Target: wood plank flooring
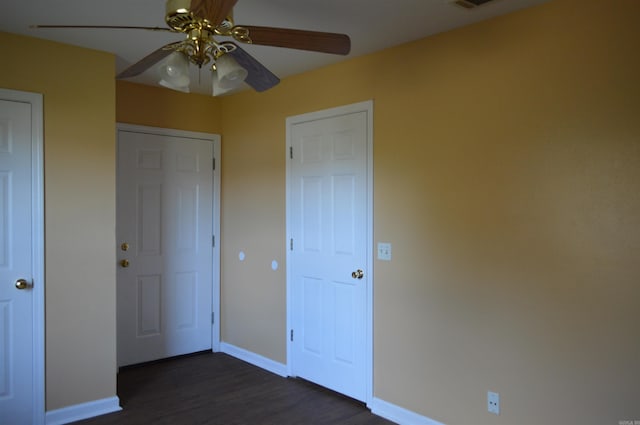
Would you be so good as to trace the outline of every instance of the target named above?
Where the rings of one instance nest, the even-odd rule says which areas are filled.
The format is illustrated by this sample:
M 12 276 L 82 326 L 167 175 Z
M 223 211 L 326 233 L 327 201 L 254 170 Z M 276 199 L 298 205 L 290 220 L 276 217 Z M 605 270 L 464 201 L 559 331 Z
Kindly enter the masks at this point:
M 157 362 L 121 370 L 118 377 L 118 393 L 123 411 L 77 422 L 86 425 L 173 424 L 187 425 L 194 424 L 279 424 L 331 424 L 380 425 L 393 423 L 370 413 L 364 404 L 301 379 L 283 378 L 225 354 L 209 352 Z

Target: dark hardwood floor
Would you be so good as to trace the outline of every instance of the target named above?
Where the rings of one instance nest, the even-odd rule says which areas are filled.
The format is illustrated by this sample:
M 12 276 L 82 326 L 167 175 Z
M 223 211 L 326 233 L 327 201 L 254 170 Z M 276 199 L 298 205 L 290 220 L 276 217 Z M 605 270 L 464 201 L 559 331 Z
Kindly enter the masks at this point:
M 133 424 L 276 424 L 280 425 L 289 424 L 391 424 L 391 422 L 374 415 L 361 403 L 301 379 L 283 378 L 227 355 L 219 353 L 201 353 L 194 355 L 122 369 L 118 377 L 118 393 L 123 411 L 75 423 L 90 425 Z

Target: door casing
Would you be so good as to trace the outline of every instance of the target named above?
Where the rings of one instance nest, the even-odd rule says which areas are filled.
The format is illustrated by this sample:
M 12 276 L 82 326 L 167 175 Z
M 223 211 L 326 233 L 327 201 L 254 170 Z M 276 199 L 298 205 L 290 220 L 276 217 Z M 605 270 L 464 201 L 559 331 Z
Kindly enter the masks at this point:
M 285 338 L 287 342 L 287 374 L 291 377 L 293 373 L 292 356 L 292 343 L 289 337 L 289 333 L 293 326 L 293 282 L 292 257 L 289 242 L 292 237 L 292 222 L 291 179 L 292 175 L 290 157 L 290 150 L 292 146 L 292 128 L 295 124 L 359 112 L 365 112 L 367 116 L 367 157 L 366 161 L 367 171 L 367 194 L 366 217 L 367 223 L 366 248 L 367 252 L 366 257 L 365 272 L 369 278 L 369 285 L 367 289 L 366 312 L 366 335 L 365 360 L 366 380 L 365 385 L 366 403 L 369 407 L 373 399 L 373 288 L 374 284 L 373 265 L 374 252 L 373 247 L 373 100 L 361 102 L 289 117 L 286 120 L 286 247 L 286 259 L 287 263 L 286 278 L 287 315 L 286 320 L 287 325 Z
M 4 100 L 31 104 L 31 139 L 32 155 L 31 159 L 32 181 L 32 215 L 31 213 L 33 263 L 31 272 L 33 277 L 33 333 L 33 418 L 34 424 L 44 424 L 45 420 L 45 284 L 44 261 L 44 179 L 43 166 L 44 162 L 43 139 L 43 101 L 42 94 L 5 89 L 0 89 L 0 98 Z

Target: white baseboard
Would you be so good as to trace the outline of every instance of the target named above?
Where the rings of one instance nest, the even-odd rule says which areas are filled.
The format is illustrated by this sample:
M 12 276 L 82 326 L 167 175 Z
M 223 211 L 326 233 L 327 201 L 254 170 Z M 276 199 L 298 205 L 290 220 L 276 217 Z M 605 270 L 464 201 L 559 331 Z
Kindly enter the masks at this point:
M 70 406 L 46 412 L 46 416 L 45 421 L 46 425 L 59 425 L 90 418 L 97 416 L 122 410 L 119 404 L 119 399 L 116 395 L 115 397 L 107 398 Z
M 234 357 L 283 377 L 287 377 L 287 366 L 260 355 L 241 348 L 221 341 L 220 346 L 220 351 Z
M 421 415 L 409 410 L 375 397 L 373 397 L 372 401 L 368 406 L 372 413 L 374 414 L 401 425 L 445 425 L 445 424 Z M 224 353 L 283 377 L 288 377 L 287 366 L 260 355 L 225 342 L 220 342 L 220 351 Z
M 373 414 L 380 416 L 395 423 L 403 425 L 444 425 L 442 423 L 416 413 L 378 398 L 374 397 L 369 406 Z

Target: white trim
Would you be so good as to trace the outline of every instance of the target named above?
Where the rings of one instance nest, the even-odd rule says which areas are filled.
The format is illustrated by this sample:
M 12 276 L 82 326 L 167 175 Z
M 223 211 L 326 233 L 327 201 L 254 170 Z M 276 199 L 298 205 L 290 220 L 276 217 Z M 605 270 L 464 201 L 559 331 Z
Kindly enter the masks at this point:
M 374 257 L 374 237 L 373 232 L 374 226 L 373 217 L 374 205 L 373 201 L 374 195 L 374 182 L 373 134 L 374 110 L 373 100 L 362 103 L 362 107 L 366 107 L 367 115 L 367 204 L 367 245 L 369 248 L 369 252 L 366 258 L 366 268 L 369 278 L 369 282 L 367 296 L 366 315 L 367 319 L 366 330 L 366 338 L 365 342 L 366 346 L 366 368 L 368 372 L 366 378 L 366 397 L 365 402 L 368 406 L 372 401 L 374 396 L 373 379 L 373 326 L 374 318 L 373 305 L 374 269 L 373 265 Z
M 409 410 L 372 396 L 366 407 L 374 414 L 401 425 L 445 425 L 445 424 L 421 415 Z M 225 342 L 221 342 L 220 347 L 220 351 L 231 356 L 261 368 L 267 371 L 283 377 L 291 376 L 288 372 L 290 365 L 279 363 L 260 355 L 236 346 Z
M 46 412 L 46 425 L 59 425 L 77 421 L 123 410 L 120 406 L 118 397 L 112 397 L 93 401 L 74 405 Z
M 287 365 L 275 361 L 260 355 L 225 342 L 220 343 L 220 351 L 231 356 L 261 368 L 282 377 L 287 377 Z
M 215 237 L 215 246 L 213 247 L 212 270 L 212 311 L 214 314 L 215 322 L 212 326 L 212 351 L 216 352 L 220 350 L 220 264 L 220 248 L 221 244 L 220 229 L 220 209 L 221 149 L 221 139 L 220 135 L 208 133 L 181 130 L 121 123 L 117 123 L 117 131 L 140 133 L 211 141 L 213 145 L 213 155 L 215 159 L 215 169 L 213 172 L 213 217 L 212 230 Z
M 373 414 L 380 416 L 395 423 L 405 425 L 444 425 L 444 424 L 401 407 L 374 397 L 369 407 L 370 407 Z
M 0 98 L 5 100 L 28 103 L 31 107 L 32 183 L 32 273 L 34 285 L 33 290 L 33 423 L 37 425 L 44 423 L 45 415 L 45 283 L 44 260 L 44 187 L 43 114 L 43 101 L 42 94 L 4 89 L 0 89 Z
M 221 191 L 221 149 L 220 136 L 216 136 L 214 143 L 213 150 L 214 159 L 215 163 L 213 188 L 214 192 L 213 201 L 213 211 L 214 215 L 213 222 L 213 233 L 215 236 L 215 244 L 213 248 L 212 274 L 213 278 L 213 300 L 214 323 L 212 327 L 212 352 L 220 351 L 220 334 L 221 310 L 220 305 L 221 301 L 220 293 L 221 259 L 221 240 L 220 217 L 221 205 L 220 201 Z
M 292 345 L 288 336 L 293 324 L 292 311 L 291 307 L 293 294 L 291 282 L 293 281 L 291 252 L 288 245 L 291 238 L 291 225 L 292 221 L 291 202 L 291 171 L 290 150 L 292 146 L 292 126 L 298 123 L 354 113 L 367 112 L 367 229 L 366 244 L 368 251 L 366 256 L 365 273 L 369 277 L 368 282 L 366 309 L 366 315 L 367 321 L 365 335 L 366 354 L 365 365 L 366 372 L 365 393 L 365 403 L 369 406 L 373 399 L 373 287 L 374 283 L 373 264 L 374 253 L 373 232 L 373 114 L 373 100 L 361 102 L 286 118 L 286 144 L 285 148 L 286 162 L 286 234 L 285 245 L 287 267 L 286 274 L 286 288 L 287 310 L 285 337 L 287 342 L 287 374 L 293 377 L 292 366 Z
M 175 137 L 210 140 L 216 143 L 220 143 L 220 135 L 210 133 L 198 132 L 184 130 L 147 126 L 122 123 L 117 123 L 117 130 L 137 133 L 141 133 Z

